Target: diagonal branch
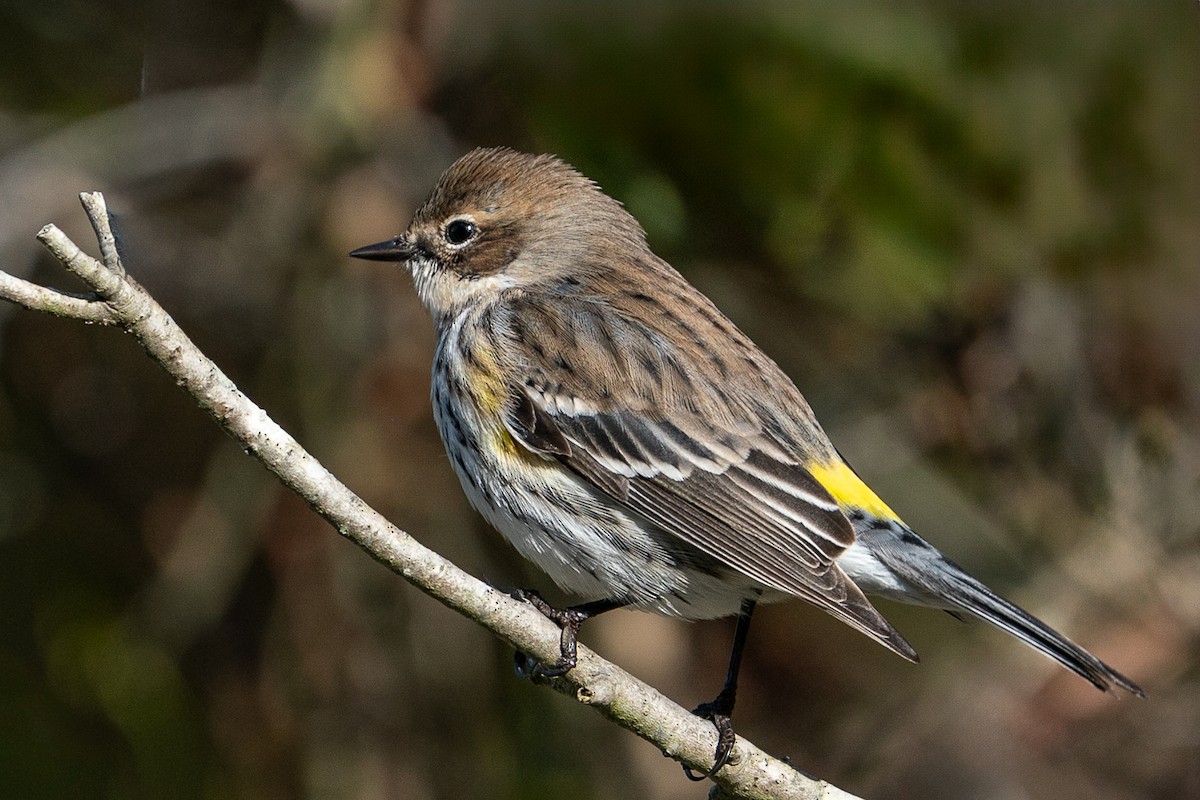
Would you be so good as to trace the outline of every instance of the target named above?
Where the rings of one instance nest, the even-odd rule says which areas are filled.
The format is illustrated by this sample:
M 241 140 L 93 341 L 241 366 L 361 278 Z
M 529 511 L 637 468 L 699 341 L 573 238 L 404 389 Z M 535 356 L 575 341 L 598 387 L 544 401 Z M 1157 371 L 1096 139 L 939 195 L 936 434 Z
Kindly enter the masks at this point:
M 220 369 L 199 350 L 160 305 L 137 283 L 127 276 L 121 264 L 102 195 L 96 191 L 80 197 L 99 240 L 103 263 L 87 255 L 53 224 L 42 229 L 37 236 L 56 258 L 95 292 L 95 297 L 80 297 L 38 286 L 0 272 L 0 296 L 31 309 L 90 322 L 121 325 L 226 431 L 349 540 L 426 593 L 492 631 L 513 646 L 547 664 L 559 656 L 559 630 L 539 612 L 478 580 L 392 525 L 332 475 L 291 436 L 239 390 Z M 655 745 L 667 755 L 698 771 L 709 768 L 717 739 L 713 726 L 586 648 L 579 647 L 578 666 L 564 676 L 545 682 Z M 853 796 L 825 782 L 808 777 L 739 737 L 733 760 L 714 777 L 721 797 L 856 800 Z

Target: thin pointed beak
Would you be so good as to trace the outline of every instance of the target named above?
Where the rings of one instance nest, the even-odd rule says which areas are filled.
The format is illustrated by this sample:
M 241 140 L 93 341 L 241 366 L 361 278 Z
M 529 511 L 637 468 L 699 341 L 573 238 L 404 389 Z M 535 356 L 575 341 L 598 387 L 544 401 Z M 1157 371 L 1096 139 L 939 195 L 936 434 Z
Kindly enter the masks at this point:
M 350 252 L 349 256 L 366 260 L 385 261 L 406 261 L 416 253 L 416 249 L 406 236 L 401 235 L 389 240 L 361 247 Z

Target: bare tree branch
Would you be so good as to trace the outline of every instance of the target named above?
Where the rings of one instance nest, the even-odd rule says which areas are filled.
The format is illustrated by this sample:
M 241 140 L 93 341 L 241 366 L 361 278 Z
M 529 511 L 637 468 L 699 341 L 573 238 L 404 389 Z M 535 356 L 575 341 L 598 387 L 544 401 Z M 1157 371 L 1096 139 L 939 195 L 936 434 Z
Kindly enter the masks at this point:
M 0 272 L 0 296 L 33 310 L 39 310 L 56 316 L 81 320 L 89 323 L 116 324 L 117 320 L 110 312 L 107 306 L 95 299 L 40 286 L 18 278 L 4 272 Z
M 559 630 L 539 612 L 478 580 L 392 525 L 339 481 L 261 409 L 253 403 L 191 341 L 158 303 L 126 274 L 119 258 L 103 196 L 97 192 L 80 195 L 99 242 L 103 263 L 87 255 L 53 224 L 42 229 L 37 237 L 58 260 L 96 293 L 94 298 L 76 296 L 36 285 L 0 272 L 0 296 L 28 308 L 93 323 L 118 324 L 135 337 L 141 346 L 236 440 L 343 535 L 418 588 L 485 627 L 516 648 L 546 663 L 558 657 Z M 710 766 L 716 742 L 714 727 L 581 645 L 576 669 L 546 683 L 650 742 L 667 755 L 698 771 Z M 804 775 L 739 737 L 733 760 L 714 777 L 717 797 L 810 800 L 856 800 L 853 796 L 827 783 Z

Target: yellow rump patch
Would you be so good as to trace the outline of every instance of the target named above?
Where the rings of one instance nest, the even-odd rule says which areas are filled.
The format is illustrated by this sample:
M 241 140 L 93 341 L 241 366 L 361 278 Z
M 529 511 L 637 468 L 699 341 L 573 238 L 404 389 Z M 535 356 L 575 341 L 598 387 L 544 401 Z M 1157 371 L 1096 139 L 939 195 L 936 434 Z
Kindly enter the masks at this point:
M 839 460 L 827 464 L 809 465 L 808 469 L 813 476 L 842 507 L 861 509 L 874 516 L 886 519 L 900 519 L 857 475 L 846 463 Z

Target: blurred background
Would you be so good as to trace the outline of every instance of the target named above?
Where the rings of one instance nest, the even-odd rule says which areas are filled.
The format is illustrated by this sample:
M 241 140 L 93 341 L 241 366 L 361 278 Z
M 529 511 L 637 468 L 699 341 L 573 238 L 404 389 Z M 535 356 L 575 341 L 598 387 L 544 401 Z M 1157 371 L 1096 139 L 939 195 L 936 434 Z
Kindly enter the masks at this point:
M 356 491 L 420 540 L 496 586 L 551 588 L 468 509 L 435 432 L 427 399 L 432 327 L 401 270 L 347 259 L 347 250 L 397 234 L 441 171 L 471 146 L 500 144 L 563 155 L 625 204 L 646 226 L 652 246 L 703 289 L 798 381 L 846 457 L 915 528 L 961 563 L 1143 684 L 1148 700 L 1108 697 L 995 630 L 930 611 L 880 605 L 923 655 L 915 667 L 800 602 L 761 609 L 749 644 L 737 717 L 739 732 L 802 768 L 867 798 L 1200 798 L 1200 10 L 1186 2 L 669 3 L 430 2 L 395 0 L 53 0 L 35 4 L 4 0 L 0 15 L 0 269 L 73 289 L 32 236 L 51 220 L 96 252 L 77 192 L 100 188 L 116 212 L 127 265 L 230 376 Z M 566 699 L 513 677 L 509 648 L 414 590 L 338 536 L 219 431 L 125 335 L 3 306 L 0 328 L 0 796 L 18 798 L 698 798 L 705 792 L 647 744 Z M 732 622 L 687 623 L 617 611 L 585 627 L 584 641 L 687 707 L 712 697 L 723 678 Z

